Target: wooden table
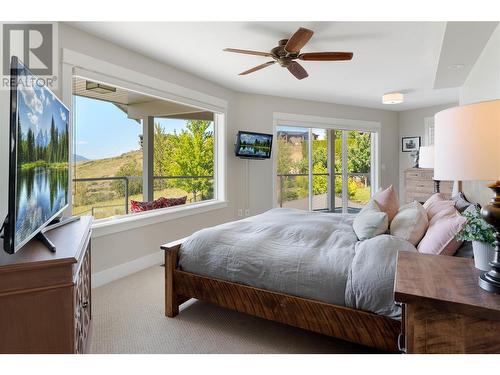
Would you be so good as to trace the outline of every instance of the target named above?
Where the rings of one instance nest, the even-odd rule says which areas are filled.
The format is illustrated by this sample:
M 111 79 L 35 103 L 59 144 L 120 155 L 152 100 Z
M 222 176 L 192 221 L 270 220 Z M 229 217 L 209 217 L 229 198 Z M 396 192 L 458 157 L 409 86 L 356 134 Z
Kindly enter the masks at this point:
M 402 304 L 403 313 L 401 345 L 406 353 L 500 353 L 500 295 L 487 292 L 478 286 L 478 278 L 482 271 L 475 268 L 473 260 L 448 256 L 423 254 L 407 252 L 399 252 L 395 282 L 395 301 Z

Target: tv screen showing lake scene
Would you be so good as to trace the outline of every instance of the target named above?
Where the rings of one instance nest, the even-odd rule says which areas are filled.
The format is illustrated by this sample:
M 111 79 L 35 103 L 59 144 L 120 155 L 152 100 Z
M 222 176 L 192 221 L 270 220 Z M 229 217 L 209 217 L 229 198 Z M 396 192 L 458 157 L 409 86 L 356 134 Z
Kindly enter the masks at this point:
M 252 133 L 239 132 L 238 136 L 236 154 L 238 156 L 246 157 L 263 158 L 270 158 L 271 154 L 272 139 L 272 135 L 268 134 Z
M 17 93 L 17 159 L 15 213 L 14 249 L 16 250 L 23 245 L 44 225 L 66 207 L 68 200 L 69 135 L 68 131 L 69 111 L 50 90 L 43 86 L 39 86 L 36 79 L 20 62 L 18 68 Z

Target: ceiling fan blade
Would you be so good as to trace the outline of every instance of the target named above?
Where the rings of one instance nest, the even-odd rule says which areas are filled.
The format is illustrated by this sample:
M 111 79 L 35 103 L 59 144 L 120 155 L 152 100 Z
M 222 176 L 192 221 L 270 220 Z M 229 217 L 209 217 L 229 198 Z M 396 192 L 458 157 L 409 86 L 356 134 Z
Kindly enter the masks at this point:
M 250 73 L 252 73 L 258 70 L 262 69 L 271 65 L 275 63 L 275 61 L 270 61 L 252 68 L 241 73 L 238 74 L 241 75 L 246 75 Z
M 306 70 L 298 63 L 294 61 L 293 60 L 287 68 L 296 78 L 300 80 L 305 78 L 308 77 L 308 74 Z
M 353 56 L 353 52 L 313 52 L 311 53 L 304 53 L 299 55 L 298 58 L 305 61 L 336 61 L 351 60 Z
M 230 48 L 226 48 L 222 51 L 237 53 L 253 55 L 269 57 L 272 57 L 273 55 L 271 53 L 265 52 L 256 51 L 239 49 Z
M 298 53 L 306 43 L 310 40 L 314 33 L 313 31 L 305 28 L 300 27 L 291 37 L 288 41 L 285 46 L 285 50 L 289 53 Z

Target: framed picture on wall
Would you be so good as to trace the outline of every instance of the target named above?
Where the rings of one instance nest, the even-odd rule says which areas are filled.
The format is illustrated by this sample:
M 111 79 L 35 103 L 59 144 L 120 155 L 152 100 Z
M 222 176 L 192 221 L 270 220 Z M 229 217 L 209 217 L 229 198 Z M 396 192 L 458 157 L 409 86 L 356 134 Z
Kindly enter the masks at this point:
M 419 150 L 421 142 L 421 137 L 419 136 L 417 137 L 403 137 L 402 140 L 402 152 L 410 152 L 414 151 Z

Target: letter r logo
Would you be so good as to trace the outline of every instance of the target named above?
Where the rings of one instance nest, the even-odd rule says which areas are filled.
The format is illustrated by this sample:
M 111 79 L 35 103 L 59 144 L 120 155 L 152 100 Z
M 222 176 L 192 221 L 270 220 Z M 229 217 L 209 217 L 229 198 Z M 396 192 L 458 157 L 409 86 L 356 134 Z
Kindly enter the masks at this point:
M 53 25 L 49 23 L 39 23 L 35 24 L 3 24 L 3 46 L 2 57 L 3 75 L 10 75 L 10 57 L 16 55 L 35 75 L 46 76 L 53 74 Z

